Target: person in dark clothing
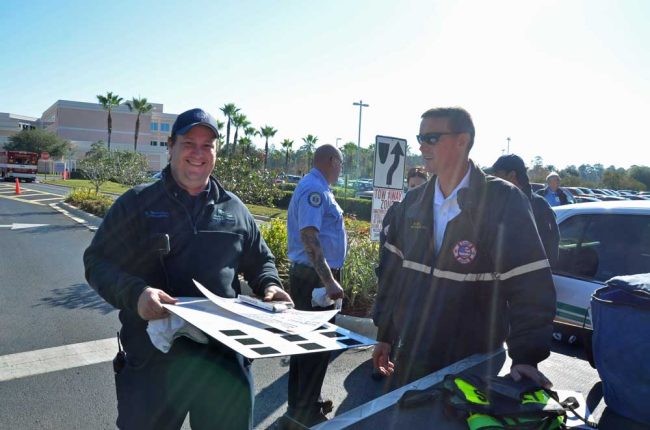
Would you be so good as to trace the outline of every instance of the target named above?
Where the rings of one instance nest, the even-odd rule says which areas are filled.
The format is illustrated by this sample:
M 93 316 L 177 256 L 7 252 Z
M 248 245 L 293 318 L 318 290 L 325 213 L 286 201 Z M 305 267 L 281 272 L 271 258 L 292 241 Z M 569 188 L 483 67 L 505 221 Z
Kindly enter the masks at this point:
M 418 140 L 427 169 L 435 175 L 426 184 L 409 192 L 394 213 L 384 246 L 389 251 L 382 254 L 382 267 L 373 318 L 378 327 L 377 344 L 373 353 L 373 365 L 393 380 L 392 386 L 399 387 L 476 353 L 496 351 L 506 341 L 512 362 L 510 374 L 516 381 L 525 376 L 548 388 L 553 384 L 537 369 L 537 364 L 549 356 L 556 297 L 549 264 L 536 228 L 528 199 L 513 185 L 485 174 L 468 158 L 476 133 L 470 116 L 463 108 L 436 108 L 423 113 Z M 398 343 L 399 347 L 396 359 L 391 361 L 391 350 Z
M 241 292 L 238 274 L 242 273 L 255 293 L 267 300 L 292 300 L 282 288 L 272 254 L 263 239 L 250 212 L 236 196 L 226 191 L 211 174 L 216 162 L 218 135 L 216 120 L 200 109 L 193 109 L 177 116 L 168 142 L 171 163 L 162 172 L 161 180 L 129 190 L 114 202 L 84 254 L 85 275 L 90 286 L 109 303 L 120 310 L 122 352 L 118 353 L 114 362 L 118 409 L 117 428 L 143 430 L 180 429 L 188 414 L 192 429 L 252 429 L 253 394 L 250 361 L 214 340 L 202 345 L 184 337 L 175 340 L 168 353 L 163 353 L 154 347 L 146 331 L 148 321 L 168 317 L 164 304 L 175 304 L 180 296 L 202 296 L 193 283 L 193 278 L 218 296 L 232 298 Z
M 486 170 L 486 172 L 508 181 L 516 186 L 529 198 L 535 221 L 538 232 L 551 267 L 555 267 L 558 259 L 560 235 L 555 213 L 551 208 L 545 198 L 532 192 L 525 164 L 521 158 L 514 154 L 510 154 L 499 157 L 491 168 Z

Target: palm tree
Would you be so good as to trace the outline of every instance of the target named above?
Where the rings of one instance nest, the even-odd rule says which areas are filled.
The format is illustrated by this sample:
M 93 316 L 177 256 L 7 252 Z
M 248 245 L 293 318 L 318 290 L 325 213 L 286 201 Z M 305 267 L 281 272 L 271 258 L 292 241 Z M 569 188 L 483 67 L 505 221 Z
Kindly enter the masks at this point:
M 281 146 L 285 149 L 286 153 L 285 158 L 285 173 L 288 173 L 288 169 L 289 155 L 291 150 L 292 144 L 293 146 L 294 141 L 289 139 L 285 139 L 281 142 Z
M 248 137 L 254 137 L 260 135 L 260 134 L 255 127 L 251 126 L 248 126 L 244 128 L 244 135 Z
M 99 102 L 104 109 L 108 111 L 107 127 L 108 131 L 108 142 L 107 147 L 110 152 L 111 141 L 112 125 L 112 119 L 111 112 L 113 107 L 117 106 L 121 103 L 123 99 L 116 94 L 115 95 L 111 92 L 107 92 L 106 96 L 100 95 L 96 96 Z
M 132 101 L 128 101 L 125 103 L 130 111 L 136 110 L 137 114 L 135 126 L 134 143 L 134 152 L 137 152 L 137 144 L 139 132 L 140 122 L 140 118 L 141 114 L 147 114 L 153 110 L 152 104 L 148 103 L 147 98 L 137 98 L 133 97 Z
M 265 170 L 267 168 L 268 154 L 269 150 L 268 141 L 269 137 L 274 137 L 277 132 L 277 129 L 275 129 L 271 126 L 266 125 L 262 127 L 261 126 L 260 133 L 264 138 L 265 136 L 265 145 L 264 162 L 264 166 Z
M 223 142 L 222 135 L 222 131 L 225 124 L 224 122 L 220 120 L 216 120 L 217 130 L 219 135 L 218 138 L 218 142 L 220 147 Z
M 239 144 L 241 148 L 240 152 L 243 154 L 249 153 L 252 144 L 252 140 L 247 136 L 244 136 L 239 139 Z
M 304 144 L 302 147 L 306 152 L 307 156 L 306 169 L 308 170 L 310 167 L 310 163 L 315 146 L 319 138 L 310 134 L 302 138 Z
M 235 103 L 227 103 L 220 109 L 224 115 L 227 119 L 226 140 L 226 147 L 228 147 L 230 143 L 230 130 L 232 122 L 234 115 L 238 113 L 240 109 L 236 107 Z
M 238 132 L 240 128 L 244 129 L 251 124 L 247 117 L 242 113 L 236 113 L 232 119 L 232 123 L 235 127 L 235 132 L 233 141 L 232 152 L 233 156 L 236 151 L 236 147 L 238 139 Z

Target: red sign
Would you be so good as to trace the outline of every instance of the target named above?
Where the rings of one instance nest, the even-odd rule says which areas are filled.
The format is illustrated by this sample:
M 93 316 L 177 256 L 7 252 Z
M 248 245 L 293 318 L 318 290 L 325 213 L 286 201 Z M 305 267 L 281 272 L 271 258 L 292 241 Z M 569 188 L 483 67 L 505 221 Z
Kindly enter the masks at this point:
M 49 152 L 43 151 L 42 153 L 41 151 L 40 158 L 44 160 L 48 160 L 49 158 Z

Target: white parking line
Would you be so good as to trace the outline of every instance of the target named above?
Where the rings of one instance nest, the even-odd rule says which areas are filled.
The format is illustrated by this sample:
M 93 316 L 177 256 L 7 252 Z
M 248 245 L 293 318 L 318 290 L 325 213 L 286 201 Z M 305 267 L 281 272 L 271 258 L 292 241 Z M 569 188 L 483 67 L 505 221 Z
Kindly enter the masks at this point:
M 0 382 L 57 371 L 100 363 L 112 360 L 117 351 L 117 342 L 115 337 L 101 340 L 86 342 L 26 352 L 0 356 Z
M 53 197 L 51 198 L 40 199 L 30 200 L 36 202 L 41 202 L 53 200 L 63 200 L 64 197 Z

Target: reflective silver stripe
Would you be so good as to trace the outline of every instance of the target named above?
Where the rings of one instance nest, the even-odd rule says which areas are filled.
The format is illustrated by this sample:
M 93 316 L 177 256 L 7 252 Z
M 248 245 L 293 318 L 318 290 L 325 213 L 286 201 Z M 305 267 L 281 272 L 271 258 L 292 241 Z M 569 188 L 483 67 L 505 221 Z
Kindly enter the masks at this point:
M 388 235 L 388 231 L 389 231 L 390 224 L 388 224 L 383 230 L 384 235 Z
M 538 270 L 545 268 L 550 267 L 550 265 L 547 259 L 543 259 L 517 267 L 505 273 L 501 274 L 500 279 L 505 280 L 517 276 Z
M 387 242 L 385 242 L 384 247 L 390 251 L 396 254 L 401 258 L 403 259 L 404 257 L 402 253 L 398 248 L 391 244 Z
M 544 259 L 545 260 L 540 260 L 517 267 L 505 273 L 467 273 L 467 274 L 436 269 L 434 269 L 434 276 L 461 282 L 489 281 L 500 280 L 506 280 L 521 275 L 545 268 L 550 266 L 548 260 Z
M 403 267 L 423 272 L 427 274 L 431 274 L 431 267 L 423 264 L 408 260 L 404 260 L 403 263 Z

